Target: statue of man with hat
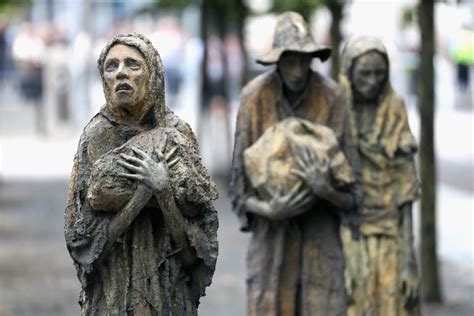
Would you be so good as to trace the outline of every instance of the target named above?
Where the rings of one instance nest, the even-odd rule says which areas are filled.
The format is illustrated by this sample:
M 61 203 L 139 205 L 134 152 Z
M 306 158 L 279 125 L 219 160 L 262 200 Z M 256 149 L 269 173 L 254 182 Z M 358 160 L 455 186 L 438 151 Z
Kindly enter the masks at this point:
M 299 13 L 287 12 L 278 16 L 271 50 L 257 61 L 261 64 L 276 67 L 252 80 L 243 88 L 236 126 L 230 190 L 233 209 L 240 219 L 241 229 L 252 233 L 247 259 L 247 295 L 249 315 L 346 315 L 346 302 L 344 286 L 344 259 L 339 232 L 340 223 L 355 213 L 362 197 L 362 188 L 357 149 L 348 113 L 347 99 L 343 88 L 333 81 L 312 70 L 310 66 L 312 59 L 316 57 L 325 62 L 330 56 L 330 48 L 319 45 L 314 41 L 307 24 Z M 265 194 L 250 181 L 249 173 L 257 172 L 246 163 L 249 148 L 256 144 L 263 134 L 282 129 L 274 127 L 288 120 L 297 120 L 303 122 L 300 126 L 319 125 L 331 130 L 352 172 L 352 180 L 341 186 L 333 185 L 330 163 L 309 146 L 288 141 L 288 150 L 276 151 L 271 164 L 286 169 L 288 182 L 295 183 L 291 188 L 277 189 Z M 270 150 L 278 141 L 270 141 L 263 145 Z M 293 165 L 288 167 L 286 153 L 292 156 Z M 287 131 L 277 137 L 290 139 Z M 299 131 L 309 128 L 300 127 Z M 322 141 L 315 136 L 315 141 Z

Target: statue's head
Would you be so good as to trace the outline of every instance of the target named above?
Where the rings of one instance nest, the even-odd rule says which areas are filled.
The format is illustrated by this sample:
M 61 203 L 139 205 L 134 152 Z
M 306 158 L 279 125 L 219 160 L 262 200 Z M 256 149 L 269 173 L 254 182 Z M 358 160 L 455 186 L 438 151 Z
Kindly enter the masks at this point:
M 287 88 L 293 91 L 299 91 L 303 89 L 310 70 L 310 66 L 312 58 L 316 57 L 324 61 L 328 59 L 331 53 L 331 49 L 315 42 L 311 33 L 309 26 L 301 15 L 295 12 L 285 12 L 278 16 L 275 28 L 271 50 L 256 61 L 263 65 L 268 65 L 277 64 L 278 69 L 283 81 Z
M 107 44 L 102 51 L 98 61 L 98 66 L 101 76 L 105 95 L 107 103 L 112 109 L 117 108 L 121 108 L 128 111 L 143 110 L 147 110 L 154 106 L 160 111 L 164 106 L 164 91 L 163 68 L 160 56 L 149 40 L 142 35 L 134 33 L 118 35 Z
M 283 53 L 280 57 L 278 61 L 277 67 L 283 82 L 288 89 L 294 92 L 302 91 L 307 81 L 308 76 L 310 72 L 310 68 L 311 62 L 313 57 L 308 53 L 294 52 L 288 51 Z
M 354 97 L 363 101 L 372 101 L 377 100 L 384 90 L 388 83 L 389 67 L 388 56 L 385 48 L 381 41 L 372 37 L 359 37 L 348 42 L 343 52 L 342 71 L 344 76 L 349 80 Z

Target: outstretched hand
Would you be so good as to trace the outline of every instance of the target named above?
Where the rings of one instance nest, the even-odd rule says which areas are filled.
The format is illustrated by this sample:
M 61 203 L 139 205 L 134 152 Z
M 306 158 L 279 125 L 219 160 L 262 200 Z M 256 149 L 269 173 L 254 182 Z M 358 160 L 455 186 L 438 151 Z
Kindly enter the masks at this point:
M 179 160 L 179 158 L 172 159 L 178 147 L 173 147 L 165 156 L 163 153 L 167 140 L 166 134 L 161 140 L 159 145 L 154 151 L 154 156 L 156 157 L 156 161 L 150 157 L 147 153 L 132 145 L 131 148 L 135 155 L 135 157 L 130 155 L 122 154 L 119 156 L 124 160 L 119 160 L 118 164 L 131 172 L 129 173 L 119 173 L 119 175 L 128 179 L 140 181 L 156 192 L 162 192 L 169 186 L 169 169 L 173 167 Z
M 329 161 L 325 158 L 322 159 L 317 156 L 315 152 L 308 147 L 304 146 L 299 146 L 294 148 L 296 163 L 298 167 L 291 169 L 291 173 L 299 177 L 311 188 L 315 195 L 321 198 L 326 199 L 329 194 L 332 187 L 329 171 Z

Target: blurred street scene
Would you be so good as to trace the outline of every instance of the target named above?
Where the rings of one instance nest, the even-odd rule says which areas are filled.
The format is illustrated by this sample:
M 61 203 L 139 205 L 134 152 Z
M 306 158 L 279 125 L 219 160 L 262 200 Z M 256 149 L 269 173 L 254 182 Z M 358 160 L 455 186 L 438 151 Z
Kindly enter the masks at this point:
M 245 315 L 245 260 L 248 236 L 240 232 L 227 195 L 227 175 L 230 164 L 235 119 L 241 85 L 266 69 L 255 64 L 255 59 L 270 46 L 276 14 L 274 3 L 270 0 L 246 1 L 231 1 L 234 11 L 246 13 L 234 21 L 227 14 L 220 17 L 218 3 L 205 8 L 207 1 L 174 1 L 68 0 L 0 1 L 0 315 L 77 315 L 80 285 L 65 245 L 63 230 L 63 217 L 72 162 L 82 129 L 105 102 L 96 61 L 105 43 L 118 33 L 140 32 L 150 38 L 162 57 L 165 69 L 166 102 L 175 112 L 190 124 L 198 137 L 204 162 L 218 184 L 221 195 L 215 206 L 219 213 L 220 225 L 219 233 L 220 251 L 215 279 L 201 302 L 200 315 Z M 437 228 L 438 248 L 444 304 L 423 305 L 424 315 L 474 315 L 474 4 L 455 0 L 436 3 L 436 55 L 434 61 L 436 76 L 435 132 L 438 180 Z M 417 72 L 420 37 L 414 16 L 417 0 L 370 1 L 354 0 L 345 4 L 341 21 L 342 49 L 345 41 L 352 36 L 365 34 L 380 37 L 387 46 L 391 60 L 391 80 L 395 89 L 405 97 L 413 134 L 419 135 L 420 119 L 417 107 L 417 86 L 424 82 Z M 309 14 L 314 33 L 319 42 L 331 45 L 331 14 L 327 6 L 321 5 Z M 331 63 L 315 61 L 313 67 L 327 76 L 331 75 Z M 415 217 L 415 233 L 419 231 L 419 218 Z M 420 244 L 418 234 L 414 244 Z

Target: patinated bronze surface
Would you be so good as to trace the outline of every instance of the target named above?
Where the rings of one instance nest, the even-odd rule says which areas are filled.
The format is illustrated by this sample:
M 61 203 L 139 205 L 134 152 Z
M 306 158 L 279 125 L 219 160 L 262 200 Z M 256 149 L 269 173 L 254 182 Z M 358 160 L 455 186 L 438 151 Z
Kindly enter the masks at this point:
M 364 185 L 364 197 L 361 210 L 360 240 L 352 240 L 347 230 L 342 231 L 347 266 L 346 275 L 346 283 L 351 303 L 348 310 L 348 315 L 375 315 L 419 315 L 418 297 L 419 285 L 413 248 L 412 222 L 411 205 L 418 196 L 419 188 L 414 161 L 417 146 L 409 127 L 406 110 L 402 99 L 391 87 L 389 80 L 389 63 L 386 49 L 379 40 L 367 36 L 351 40 L 344 49 L 341 82 L 351 96 L 351 107 L 361 160 L 362 173 Z
M 362 191 L 357 150 L 348 114 L 345 94 L 342 87 L 310 69 L 311 57 L 318 57 L 323 60 L 328 58 L 329 50 L 314 43 L 307 24 L 299 14 L 291 12 L 278 16 L 272 50 L 259 61 L 264 64 L 277 64 L 277 68 L 259 76 L 246 85 L 243 90 L 237 120 L 230 192 L 234 209 L 240 220 L 242 230 L 252 232 L 247 259 L 247 294 L 249 315 L 346 315 L 346 301 L 344 287 L 344 259 L 339 232 L 341 218 L 355 211 L 360 200 Z M 293 158 L 297 161 L 296 166 L 287 166 L 289 182 L 299 179 L 304 184 L 288 190 L 279 190 L 266 196 L 253 186 L 246 172 L 244 152 L 256 142 L 270 128 L 288 118 L 297 118 L 325 126 L 331 129 L 352 170 L 354 181 L 341 187 L 334 186 L 331 177 L 330 167 L 331 159 L 321 159 L 320 153 L 303 143 L 294 145 Z
M 342 188 L 355 182 L 352 169 L 340 148 L 337 138 L 332 130 L 324 125 L 312 123 L 301 118 L 291 117 L 281 121 L 265 131 L 254 144 L 245 150 L 243 155 L 246 177 L 261 197 L 269 198 L 279 195 L 287 195 L 292 189 L 296 194 L 304 183 L 297 169 L 303 163 L 295 152 L 302 147 L 308 149 L 308 155 L 314 154 L 316 159 L 329 168 L 329 172 L 331 183 L 335 188 Z M 310 196 L 315 199 L 314 195 Z M 281 215 L 285 216 L 285 212 Z
M 65 235 L 68 249 L 76 267 L 82 289 L 79 301 L 83 315 L 196 315 L 200 297 L 205 294 L 205 288 L 211 283 L 218 251 L 216 235 L 218 226 L 217 215 L 211 203 L 217 196 L 216 188 L 201 162 L 195 137 L 189 126 L 170 111 L 164 103 L 163 67 L 159 55 L 148 39 L 138 34 L 118 35 L 106 45 L 98 61 L 107 103 L 84 129 L 74 161 L 65 216 Z

